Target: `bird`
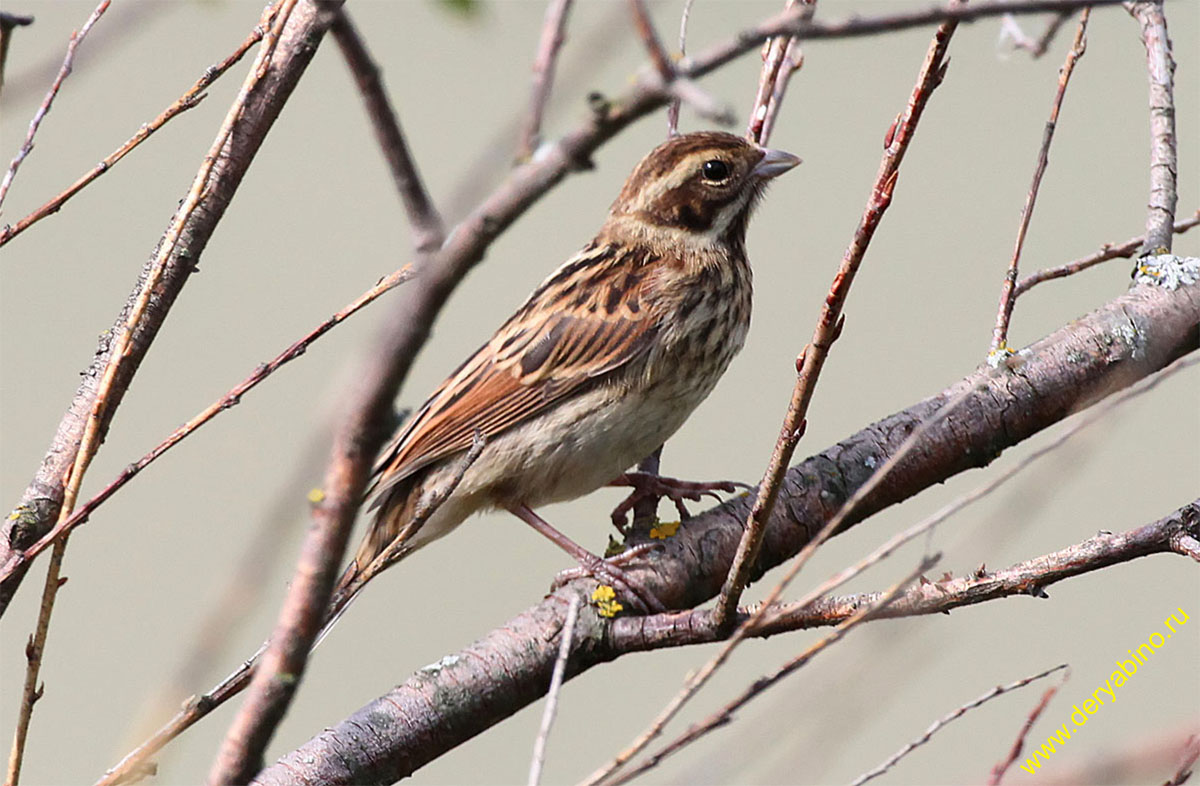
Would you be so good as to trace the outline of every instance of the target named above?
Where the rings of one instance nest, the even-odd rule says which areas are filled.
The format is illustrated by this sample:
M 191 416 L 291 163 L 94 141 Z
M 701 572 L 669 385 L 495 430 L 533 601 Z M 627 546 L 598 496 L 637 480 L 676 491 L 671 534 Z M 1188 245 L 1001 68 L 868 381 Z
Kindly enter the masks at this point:
M 751 316 L 752 275 L 744 244 L 748 220 L 769 182 L 801 162 L 798 157 L 725 132 L 705 131 L 671 136 L 634 167 L 595 238 L 546 278 L 492 337 L 448 376 L 380 453 L 368 491 L 374 517 L 333 598 L 355 594 L 365 578 L 450 532 L 475 512 L 506 509 L 575 557 L 584 572 L 621 589 L 639 609 L 663 610 L 657 599 L 629 580 L 615 560 L 604 560 L 575 543 L 534 512 L 540 506 L 581 497 L 607 485 L 632 485 L 643 493 L 686 495 L 711 486 L 648 477 L 626 471 L 659 448 L 706 398 L 744 343 Z

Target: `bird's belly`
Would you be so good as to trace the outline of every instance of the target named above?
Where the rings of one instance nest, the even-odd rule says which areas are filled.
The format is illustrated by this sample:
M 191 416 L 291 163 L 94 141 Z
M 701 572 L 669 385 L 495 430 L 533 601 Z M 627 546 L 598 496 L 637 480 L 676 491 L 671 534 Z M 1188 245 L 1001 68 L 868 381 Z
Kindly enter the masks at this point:
M 482 490 L 499 506 L 522 504 L 534 507 L 581 497 L 605 485 L 645 457 L 672 435 L 711 390 L 715 380 L 677 379 L 630 390 L 601 385 L 562 404 L 523 425 L 493 438 L 462 484 Z

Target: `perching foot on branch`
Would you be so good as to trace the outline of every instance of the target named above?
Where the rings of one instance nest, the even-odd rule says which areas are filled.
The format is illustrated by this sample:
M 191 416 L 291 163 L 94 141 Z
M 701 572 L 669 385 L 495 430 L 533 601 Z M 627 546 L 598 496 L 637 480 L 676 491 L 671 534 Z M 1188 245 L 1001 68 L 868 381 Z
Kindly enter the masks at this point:
M 621 566 L 657 548 L 658 544 L 647 543 L 634 546 L 617 555 L 603 559 L 597 556 L 588 554 L 591 559 L 577 558 L 580 563 L 579 567 L 563 570 L 556 575 L 551 586 L 551 593 L 573 580 L 589 576 L 614 588 L 636 609 L 643 613 L 665 613 L 667 609 L 653 592 L 625 573 Z
M 716 492 L 720 491 L 729 493 L 752 488 L 747 484 L 730 481 L 694 482 L 640 472 L 626 472 L 610 482 L 609 486 L 630 486 L 633 490 L 629 496 L 615 507 L 611 515 L 613 524 L 622 535 L 626 534 L 628 528 L 627 515 L 637 503 L 647 498 L 661 499 L 666 497 L 674 504 L 682 520 L 686 520 L 690 515 L 683 503 L 687 500 L 700 501 L 704 494 L 710 494 L 719 502 Z

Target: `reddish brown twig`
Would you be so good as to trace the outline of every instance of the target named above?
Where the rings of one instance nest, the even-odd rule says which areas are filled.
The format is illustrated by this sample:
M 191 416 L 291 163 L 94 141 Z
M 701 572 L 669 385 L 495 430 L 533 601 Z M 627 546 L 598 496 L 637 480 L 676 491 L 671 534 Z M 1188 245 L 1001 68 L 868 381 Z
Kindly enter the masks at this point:
M 903 593 L 904 589 L 926 571 L 936 565 L 940 555 L 924 557 L 916 568 L 873 601 L 865 605 L 840 624 L 829 634 L 808 647 L 799 655 L 789 660 L 774 671 L 757 679 L 738 696 L 700 722 L 696 724 L 635 767 L 608 782 L 613 786 L 620 786 L 659 764 L 663 760 L 681 750 L 715 729 L 728 723 L 736 711 L 777 683 L 809 662 L 816 655 L 842 639 L 849 631 L 883 611 Z M 588 784 L 601 782 L 590 778 Z
M 204 74 L 184 93 L 153 120 L 143 126 L 127 141 L 63 191 L 14 224 L 4 226 L 0 231 L 0 247 L 41 219 L 58 212 L 67 201 L 97 178 L 106 173 L 114 165 L 174 117 L 196 106 L 206 97 L 205 90 L 241 59 L 252 46 L 262 39 L 265 25 L 259 24 L 250 34 L 227 58 L 205 70 Z
M 1002 17 L 1001 24 L 1001 42 L 1010 41 L 1015 49 L 1021 49 L 1029 52 L 1034 60 L 1045 54 L 1056 35 L 1070 16 L 1070 13 L 1060 13 L 1053 16 L 1037 39 L 1033 39 L 1024 33 L 1013 15 L 1007 14 Z
M 1072 275 L 1086 269 L 1115 258 L 1127 258 L 1136 254 L 1146 241 L 1146 236 L 1142 235 L 1118 244 L 1106 244 L 1096 253 L 1059 266 L 1040 270 L 1020 280 L 1015 288 L 1015 296 L 1019 296 L 1034 286 L 1043 282 Z M 1192 217 L 1178 221 L 1174 224 L 1173 232 L 1181 234 L 1200 224 L 1200 210 L 1196 210 Z
M 34 146 L 34 138 L 42 121 L 49 112 L 56 97 L 65 79 L 71 73 L 77 48 L 109 6 L 112 0 L 101 0 L 80 29 L 72 33 L 67 47 L 67 51 L 58 73 L 45 97 L 31 120 L 24 142 L 14 158 L 0 183 L 0 206 L 2 206 L 17 171 Z
M 0 568 L 0 582 L 51 545 L 55 544 L 88 519 L 95 510 L 149 465 L 222 412 L 240 403 L 243 396 L 284 365 L 305 353 L 311 344 L 327 332 L 382 295 L 411 278 L 411 266 L 405 267 L 380 280 L 377 284 L 292 344 L 268 363 L 262 365 L 217 400 L 181 426 L 152 450 L 127 467 L 103 489 L 29 548 L 13 554 L 7 563 Z
M 951 21 L 940 26 L 929 48 L 907 105 L 887 133 L 882 161 L 866 208 L 827 295 L 811 340 L 795 361 L 798 375 L 779 436 L 761 484 L 735 559 L 715 608 L 718 620 L 729 618 L 736 609 L 738 601 L 747 584 L 760 546 L 765 521 L 770 517 L 783 475 L 804 429 L 806 412 L 828 352 L 841 331 L 843 306 L 871 239 L 891 201 L 900 166 L 924 107 L 945 73 L 945 54 L 957 23 Z
M 1048 164 L 1048 155 L 1065 92 L 1076 63 L 1086 50 L 1086 30 L 1090 9 L 1084 7 L 1073 43 L 1060 70 L 1057 89 L 1053 100 L 1049 118 L 1046 123 L 1033 177 L 1021 215 L 1013 253 L 1002 286 L 997 317 L 989 354 L 989 362 L 997 368 L 1008 355 L 1007 338 L 1010 321 L 1015 303 L 1020 257 L 1042 179 Z
M 672 85 L 676 79 L 675 67 L 665 50 L 647 10 L 644 0 L 628 0 L 636 29 L 650 57 L 651 63 L 664 85 Z M 678 95 L 668 106 L 668 137 L 678 134 L 678 104 L 682 102 L 684 96 Z
M 395 112 L 384 88 L 380 71 L 344 8 L 338 10 L 330 30 L 339 46 L 362 96 L 378 142 L 391 170 L 394 182 L 402 200 L 413 236 L 413 244 L 418 256 L 431 254 L 440 248 L 445 236 L 442 219 L 425 189 L 422 179 L 413 161 Z
M 780 36 L 769 40 L 763 50 L 763 61 L 758 88 L 750 112 L 746 137 L 760 145 L 766 145 L 782 102 L 783 97 L 792 74 L 801 67 L 803 60 L 798 37 Z M 797 13 L 800 20 L 806 22 L 811 20 L 816 9 L 816 0 L 788 0 L 784 11 Z
M 1163 7 L 1161 0 L 1137 0 L 1126 7 L 1138 22 L 1146 51 L 1149 86 L 1150 130 L 1150 189 L 1145 241 L 1141 255 L 1170 252 L 1172 244 L 1172 230 L 1177 202 L 1177 143 L 1173 94 L 1173 79 L 1175 67 Z
M 565 39 L 565 31 L 572 0 L 550 0 L 547 7 L 533 68 L 532 91 L 528 113 L 521 132 L 517 160 L 524 161 L 532 157 L 540 142 L 541 126 L 553 83 L 558 54 Z
M 1064 676 L 1064 682 L 1069 674 L 1069 667 L 1066 663 L 1002 686 L 997 686 L 975 699 L 959 707 L 937 720 L 918 738 L 907 744 L 877 767 L 861 775 L 852 782 L 852 786 L 858 786 L 883 774 L 911 752 L 927 742 L 933 735 L 958 718 L 999 696 L 1018 689 L 1061 670 L 1067 670 Z M 1049 700 L 1058 691 L 1058 685 L 1045 692 L 1041 703 L 1026 723 L 1031 725 Z
M 1043 694 L 1039 702 L 1027 716 L 1006 758 L 994 766 L 988 780 L 988 786 L 998 786 L 1009 768 L 1019 757 L 1023 751 L 1025 740 L 1034 725 L 1063 684 L 1069 679 L 1070 671 L 1066 663 L 1054 669 L 1067 668 L 1059 684 L 1050 687 Z M 1041 677 L 1052 672 L 1045 672 Z

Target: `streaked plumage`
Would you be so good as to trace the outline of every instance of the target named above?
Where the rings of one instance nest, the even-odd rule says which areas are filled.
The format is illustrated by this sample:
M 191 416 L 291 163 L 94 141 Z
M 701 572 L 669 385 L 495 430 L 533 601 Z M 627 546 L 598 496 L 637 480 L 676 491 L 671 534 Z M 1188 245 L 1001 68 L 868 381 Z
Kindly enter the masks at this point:
M 631 174 L 597 237 L 544 281 L 508 321 L 431 395 L 380 457 L 373 486 L 375 519 L 343 583 L 401 537 L 405 554 L 445 534 L 477 510 L 532 508 L 581 496 L 605 485 L 660 446 L 707 396 L 744 342 L 751 311 L 751 273 L 743 245 L 747 219 L 767 180 L 799 163 L 793 156 L 763 149 L 730 134 L 705 132 L 674 137 L 647 155 Z M 421 502 L 449 484 L 478 431 L 487 442 L 454 492 L 416 532 L 404 532 Z

